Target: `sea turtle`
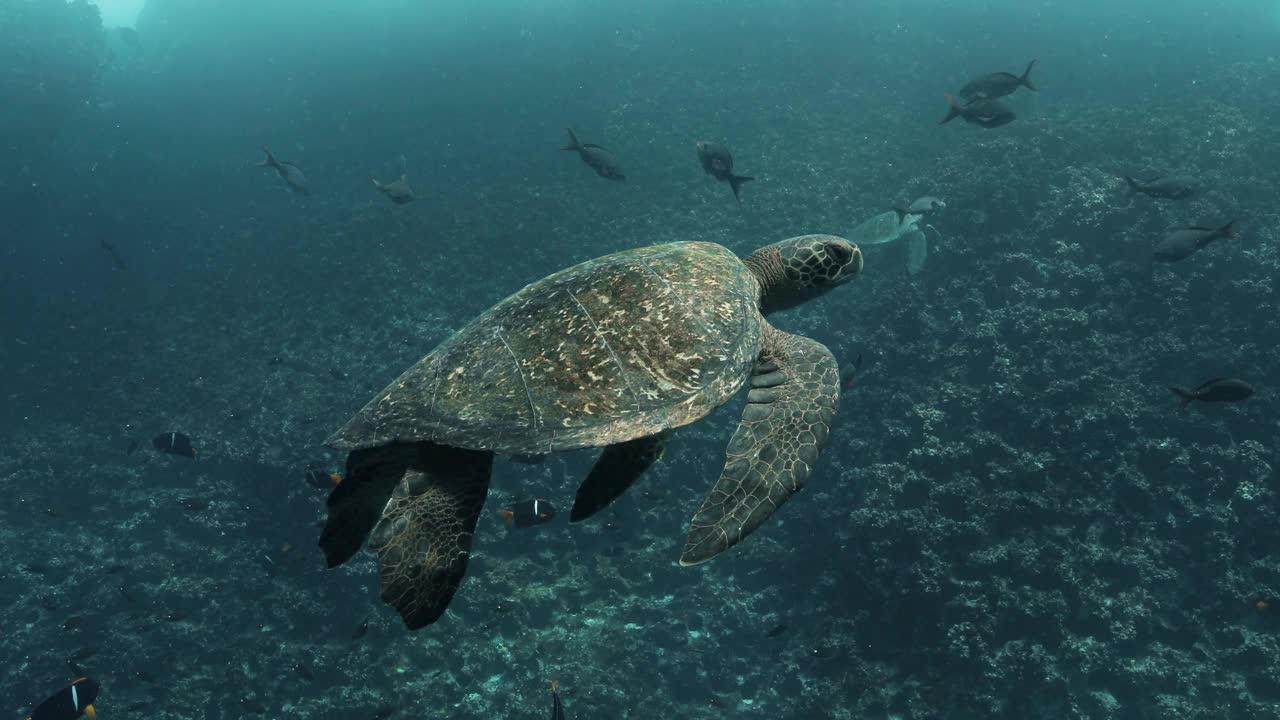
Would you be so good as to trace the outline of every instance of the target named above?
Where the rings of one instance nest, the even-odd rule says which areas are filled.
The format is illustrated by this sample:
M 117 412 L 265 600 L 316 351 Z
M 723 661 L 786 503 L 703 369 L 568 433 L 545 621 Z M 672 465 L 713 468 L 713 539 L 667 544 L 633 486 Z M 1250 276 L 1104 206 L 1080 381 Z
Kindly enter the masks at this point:
M 923 196 L 904 208 L 896 208 L 868 219 L 850 232 L 849 239 L 860 247 L 903 241 L 906 247 L 908 274 L 914 275 L 921 271 L 928 257 L 928 240 L 924 230 L 932 230 L 937 234 L 938 230 L 923 222 L 931 215 L 946 208 L 945 202 L 933 196 Z
M 656 460 L 672 430 L 706 416 L 749 382 L 748 403 L 728 447 L 724 470 L 693 519 L 680 562 L 686 566 L 710 559 L 748 535 L 804 483 L 826 439 L 839 397 L 839 368 L 830 351 L 818 342 L 773 328 L 762 315 L 822 294 L 860 273 L 864 262 L 857 245 L 831 235 L 806 235 L 763 247 L 743 260 L 721 245 L 704 242 L 677 242 L 624 251 L 584 262 L 531 284 L 481 314 L 394 381 L 325 442 L 348 453 L 345 477 L 327 500 L 329 514 L 320 541 L 330 568 L 349 560 L 367 539 L 379 558 L 383 601 L 395 607 L 410 630 L 422 627 L 440 618 L 465 574 L 473 532 L 488 490 L 493 455 L 538 455 L 585 447 L 606 448 L 577 493 L 570 520 L 582 520 L 618 496 Z

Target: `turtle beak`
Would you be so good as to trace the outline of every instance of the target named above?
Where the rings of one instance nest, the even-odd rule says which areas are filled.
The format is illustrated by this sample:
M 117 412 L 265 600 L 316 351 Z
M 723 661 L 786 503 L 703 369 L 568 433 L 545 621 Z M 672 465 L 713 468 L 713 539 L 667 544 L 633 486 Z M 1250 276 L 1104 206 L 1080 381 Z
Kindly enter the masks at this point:
M 846 267 L 848 274 L 853 275 L 860 274 L 864 266 L 864 260 L 863 255 L 858 247 L 850 242 L 853 257 Z

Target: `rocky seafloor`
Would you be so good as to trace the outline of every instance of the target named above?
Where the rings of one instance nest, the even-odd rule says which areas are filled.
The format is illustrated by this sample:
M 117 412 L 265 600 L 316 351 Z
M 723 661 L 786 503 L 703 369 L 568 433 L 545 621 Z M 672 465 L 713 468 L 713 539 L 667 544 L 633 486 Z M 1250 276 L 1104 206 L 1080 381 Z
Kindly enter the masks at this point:
M 873 117 L 764 108 L 738 162 L 758 175 L 739 207 L 692 162 L 613 187 L 562 155 L 548 177 L 439 188 L 409 207 L 293 198 L 266 188 L 252 207 L 208 205 L 197 215 L 170 214 L 145 237 L 118 243 L 131 269 L 103 267 L 92 304 L 53 286 L 33 295 L 29 323 L 0 348 L 5 369 L 0 503 L 0 603 L 1 693 L 15 713 L 82 670 L 102 681 L 101 713 L 158 717 L 534 717 L 547 713 L 549 676 L 557 674 L 570 717 L 998 718 L 1275 718 L 1280 710 L 1280 589 L 1276 487 L 1277 247 L 1274 164 L 1261 149 L 1277 146 L 1275 67 L 1237 66 L 1214 97 L 1120 108 L 1104 102 L 1045 106 L 1000 131 L 922 124 L 920 145 L 850 140 L 887 134 Z M 412 635 L 377 600 L 372 556 L 326 572 L 315 544 L 324 494 L 302 482 L 305 467 L 340 468 L 341 458 L 318 444 L 382 385 L 486 306 L 545 273 L 593 255 L 650 242 L 697 238 L 722 242 L 741 252 L 793 234 L 844 231 L 892 203 L 927 192 L 947 198 L 925 272 L 909 279 L 897 247 L 868 248 L 865 277 L 773 322 L 827 343 L 846 363 L 861 352 L 864 365 L 811 485 L 730 555 L 689 570 L 674 565 L 688 520 L 718 470 L 738 404 L 680 432 L 650 477 L 592 522 L 509 532 L 486 510 L 468 578 L 443 621 Z M 499 463 L 488 508 L 533 494 L 567 506 L 592 457 L 578 452 L 536 467 Z M 1242 232 L 1172 266 L 1151 263 L 1151 246 L 1169 224 L 1238 218 Z M 1179 410 L 1168 388 L 1218 375 L 1239 375 L 1260 389 L 1247 404 Z M 1210 188 L 1192 201 L 1125 199 L 1121 173 L 1192 172 Z M 197 462 L 152 453 L 148 438 L 169 429 L 190 433 L 201 453 Z M 818 163 L 790 142 L 799 134 L 809 146 L 849 148 Z

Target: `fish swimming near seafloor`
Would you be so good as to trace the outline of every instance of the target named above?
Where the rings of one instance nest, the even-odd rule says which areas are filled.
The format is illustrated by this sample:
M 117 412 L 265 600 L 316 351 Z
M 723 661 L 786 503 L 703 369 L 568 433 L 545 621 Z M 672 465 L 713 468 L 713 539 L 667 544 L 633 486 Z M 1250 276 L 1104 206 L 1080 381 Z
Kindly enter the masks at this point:
M 1142 194 L 1161 199 L 1185 199 L 1198 193 L 1203 187 L 1203 183 L 1196 177 L 1184 174 L 1178 175 L 1159 176 L 1147 181 L 1139 181 L 1130 176 L 1122 176 L 1127 184 L 1127 195 L 1131 197 L 1136 194 Z
M 525 528 L 549 522 L 555 517 L 556 509 L 550 501 L 543 499 L 528 499 L 514 503 L 510 507 L 500 511 L 501 516 L 509 527 L 520 528 Z
M 906 207 L 902 207 L 896 206 L 892 209 L 898 214 L 898 222 L 901 224 L 908 215 L 928 216 L 947 207 L 945 202 L 938 198 L 926 195 L 919 198 Z
M 1254 394 L 1254 389 L 1247 383 L 1241 380 L 1233 378 L 1214 378 L 1205 382 L 1193 390 L 1189 391 L 1176 387 L 1168 388 L 1181 399 L 1180 408 L 1186 408 L 1192 401 L 1207 402 L 1240 402 Z
M 553 675 L 551 682 L 553 701 L 551 720 L 565 720 L 565 716 L 564 709 L 559 696 L 556 678 Z
M 998 99 L 979 99 L 973 100 L 963 105 L 959 104 L 954 95 L 946 94 L 949 107 L 948 113 L 938 124 L 945 124 L 958 117 L 968 123 L 989 129 L 1000 127 L 1009 123 L 1016 119 L 1014 111 Z
M 991 73 L 974 79 L 961 88 L 957 93 L 959 97 L 971 100 L 982 99 L 992 99 L 1010 95 L 1020 87 L 1025 87 L 1033 92 L 1039 90 L 1030 82 L 1030 73 L 1037 60 L 1033 59 L 1028 64 L 1024 72 L 1021 76 L 1006 72 Z
M 383 183 L 375 179 L 371 179 L 374 186 L 383 193 L 394 203 L 398 205 L 406 204 L 414 200 L 415 196 L 407 181 L 407 177 L 402 174 L 400 178 L 389 183 Z
M 168 432 L 157 435 L 153 440 L 153 447 L 164 453 L 177 455 L 195 460 L 197 456 L 197 452 L 192 445 L 190 437 L 183 433 L 177 432 Z
M 99 683 L 87 677 L 81 677 L 52 695 L 36 706 L 27 720 L 75 720 L 84 714 L 92 720 L 97 716 L 94 704 L 100 691 Z
M 275 170 L 292 190 L 303 195 L 309 195 L 309 183 L 304 173 L 295 165 L 289 162 L 277 160 L 268 148 L 263 146 L 262 150 L 265 154 L 265 158 L 256 167 L 267 167 Z
M 861 371 L 863 363 L 863 356 L 860 351 L 856 356 L 855 362 L 843 364 L 840 368 L 840 387 L 844 390 L 849 390 L 853 388 Z
M 733 175 L 733 159 L 728 149 L 719 144 L 706 141 L 698 141 L 696 145 L 697 155 L 705 173 L 722 182 L 728 182 L 736 199 L 740 202 L 739 190 L 741 186 L 747 182 L 753 181 L 754 177 Z
M 1154 249 L 1153 260 L 1165 262 L 1175 262 L 1186 258 L 1202 249 L 1217 239 L 1234 237 L 1233 227 L 1236 221 L 1234 220 L 1218 228 L 1191 226 L 1174 230 L 1162 239 Z
M 342 482 L 343 477 L 339 473 L 329 472 L 318 469 L 311 469 L 305 472 L 304 477 L 307 483 L 316 489 L 331 490 Z
M 588 143 L 581 143 L 572 129 L 566 129 L 569 140 L 568 144 L 561 148 L 562 151 L 574 151 L 578 153 L 581 159 L 601 177 L 612 180 L 625 181 L 625 174 L 620 164 L 610 151 L 599 145 Z

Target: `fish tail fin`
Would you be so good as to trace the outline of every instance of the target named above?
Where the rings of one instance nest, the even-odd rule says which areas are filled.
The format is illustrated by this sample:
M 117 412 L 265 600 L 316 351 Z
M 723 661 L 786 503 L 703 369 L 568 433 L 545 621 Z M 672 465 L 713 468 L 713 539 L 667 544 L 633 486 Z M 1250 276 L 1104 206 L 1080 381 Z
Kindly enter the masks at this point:
M 1019 80 L 1021 84 L 1030 90 L 1034 91 L 1038 91 L 1038 88 L 1033 85 L 1030 78 L 1030 74 L 1037 60 L 1033 59 L 1028 64 L 1024 72 L 1020 77 Z
M 514 524 L 514 512 L 510 510 L 501 510 L 500 514 L 503 519 L 505 523 L 508 527 L 512 527 Z
M 891 209 L 896 213 L 898 220 L 898 224 L 901 225 L 907 215 L 910 214 L 908 209 L 896 206 Z
M 91 720 L 96 720 L 96 709 L 93 704 L 85 705 L 84 714 Z
M 1133 177 L 1126 175 L 1122 176 L 1126 183 L 1127 196 L 1131 197 L 1139 191 L 1140 185 Z
M 748 182 L 754 181 L 754 177 L 744 176 L 738 176 L 730 175 L 729 182 L 735 197 L 740 203 L 739 190 L 742 185 Z
M 277 167 L 277 162 L 270 151 L 265 145 L 262 149 L 265 155 L 264 159 L 255 166 L 259 167 Z
M 379 181 L 374 178 L 371 178 L 371 181 L 374 187 L 380 190 L 384 187 L 383 186 Z
M 557 693 L 557 680 L 556 675 L 553 674 L 551 677 L 551 688 L 553 693 Z
M 573 130 L 570 128 L 566 128 L 569 140 L 568 144 L 562 147 L 561 150 L 568 151 L 578 151 L 582 149 L 582 146 Z
M 1189 403 L 1193 401 L 1195 397 L 1192 393 L 1177 387 L 1169 387 L 1170 391 L 1174 393 L 1180 400 L 1180 408 L 1185 409 Z
M 1223 226 L 1218 230 L 1218 234 L 1222 237 L 1229 238 L 1235 238 L 1234 226 L 1239 220 L 1232 220 Z
M 958 104 L 954 95 L 947 93 L 946 97 L 948 104 L 948 113 L 938 124 L 946 124 L 962 113 L 961 106 Z

